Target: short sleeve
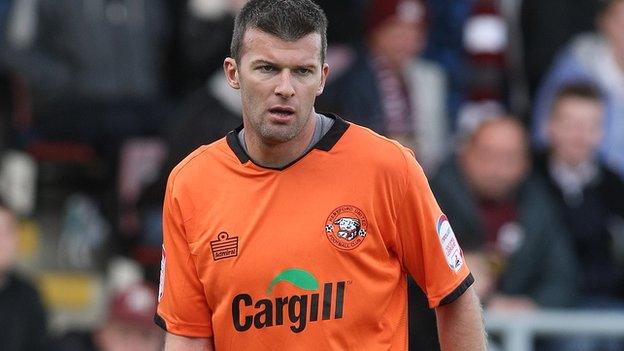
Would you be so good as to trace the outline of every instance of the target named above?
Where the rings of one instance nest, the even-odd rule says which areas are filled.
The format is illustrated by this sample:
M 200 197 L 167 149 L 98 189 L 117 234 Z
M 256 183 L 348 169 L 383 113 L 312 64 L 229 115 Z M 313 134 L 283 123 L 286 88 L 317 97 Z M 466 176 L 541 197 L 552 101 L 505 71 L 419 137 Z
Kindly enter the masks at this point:
M 406 165 L 406 185 L 403 197 L 398 207 L 396 220 L 397 232 L 396 242 L 398 254 L 402 260 L 403 268 L 410 273 L 427 297 L 429 304 L 432 308 L 452 302 L 467 290 L 474 280 L 466 264 L 461 250 L 448 220 L 442 212 L 433 195 L 422 169 L 409 153 L 405 151 Z
M 211 324 L 212 312 L 207 303 L 203 288 L 197 273 L 196 267 L 187 242 L 183 217 L 180 203 L 182 199 L 175 193 L 173 176 L 171 176 L 167 185 L 163 209 L 163 244 L 157 313 L 155 317 L 156 324 L 170 333 L 190 337 L 211 337 L 213 333 Z

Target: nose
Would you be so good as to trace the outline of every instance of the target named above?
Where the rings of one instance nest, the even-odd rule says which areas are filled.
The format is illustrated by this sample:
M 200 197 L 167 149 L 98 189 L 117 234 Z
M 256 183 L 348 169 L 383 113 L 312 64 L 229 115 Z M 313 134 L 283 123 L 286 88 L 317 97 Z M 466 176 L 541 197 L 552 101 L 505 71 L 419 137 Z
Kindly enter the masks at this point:
M 289 70 L 284 70 L 278 75 L 279 82 L 275 89 L 275 94 L 285 99 L 290 98 L 295 95 L 295 91 L 292 82 L 292 76 Z

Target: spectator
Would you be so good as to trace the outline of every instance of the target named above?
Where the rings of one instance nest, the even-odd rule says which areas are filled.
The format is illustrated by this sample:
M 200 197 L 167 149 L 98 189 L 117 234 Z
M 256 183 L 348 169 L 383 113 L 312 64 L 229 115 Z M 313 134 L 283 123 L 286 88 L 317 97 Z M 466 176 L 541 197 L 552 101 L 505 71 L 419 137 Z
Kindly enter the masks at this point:
M 624 119 L 624 30 L 624 0 L 610 0 L 606 2 L 598 17 L 599 33 L 579 36 L 562 52 L 555 62 L 538 92 L 533 118 L 533 137 L 540 148 L 546 147 L 548 141 L 546 137 L 546 127 L 555 94 L 563 85 L 577 81 L 588 81 L 598 86 L 603 92 L 605 97 L 604 112 L 605 134 L 599 149 L 599 155 L 606 166 L 611 168 L 624 178 Z
M 5 351 L 35 351 L 44 350 L 46 345 L 46 314 L 38 293 L 32 285 L 18 276 L 14 271 L 17 255 L 18 236 L 16 219 L 12 212 L 4 204 L 0 204 L 0 313 L 2 317 L 0 321 L 0 344 Z
M 162 349 L 163 342 L 162 333 L 153 323 L 153 317 L 156 307 L 156 292 L 154 288 L 148 285 L 140 283 L 135 283 L 116 293 L 111 300 L 106 321 L 98 330 L 91 334 L 83 335 L 76 333 L 71 333 L 63 338 L 56 346 L 56 351 L 158 351 Z
M 614 244 L 616 237 L 624 234 L 621 222 L 624 217 L 624 182 L 615 174 L 600 163 L 596 156 L 598 147 L 603 133 L 603 102 L 599 91 L 591 85 L 583 84 L 565 85 L 556 95 L 547 127 L 547 133 L 550 147 L 545 155 L 541 155 L 536 163 L 538 169 L 548 180 L 549 189 L 562 208 L 563 217 L 571 237 L 573 246 L 580 268 L 580 297 L 577 304 L 578 308 L 607 309 L 624 309 L 624 270 L 617 258 L 622 256 L 622 252 L 616 252 Z M 601 350 L 623 350 L 624 344 L 615 340 L 603 340 L 585 337 L 566 340 L 558 349 L 582 351 Z
M 476 273 L 477 291 L 487 308 L 510 309 L 532 309 L 542 306 L 549 307 L 566 306 L 572 304 L 575 294 L 575 268 L 573 256 L 566 240 L 567 234 L 542 181 L 530 173 L 530 164 L 528 142 L 523 128 L 519 121 L 510 117 L 483 118 L 472 131 L 466 131 L 456 155 L 441 167 L 438 174 L 432 179 L 432 187 L 444 211 L 452 221 L 459 240 L 466 253 L 467 260 Z
M 444 154 L 447 136 L 447 119 L 445 109 L 446 91 L 444 75 L 440 67 L 417 57 L 424 48 L 427 29 L 426 8 L 422 2 L 415 0 L 376 0 L 371 3 L 368 13 L 365 48 L 359 49 L 357 58 L 350 68 L 330 83 L 323 95 L 319 97 L 319 109 L 331 111 L 351 116 L 353 121 L 400 141 L 415 151 L 417 158 L 425 168 L 431 169 Z
M 574 247 L 582 268 L 581 281 L 582 292 L 581 305 L 590 304 L 597 299 L 604 302 L 611 301 L 624 307 L 624 272 L 618 263 L 613 244 L 615 235 L 621 234 L 612 224 L 619 218 L 624 218 L 624 182 L 615 174 L 601 164 L 596 155 L 603 132 L 603 103 L 599 91 L 591 85 L 577 84 L 565 86 L 557 93 L 547 128 L 547 133 L 550 146 L 547 153 L 538 159 L 537 165 L 542 174 L 546 176 L 551 190 L 562 207 L 565 221 L 572 236 Z

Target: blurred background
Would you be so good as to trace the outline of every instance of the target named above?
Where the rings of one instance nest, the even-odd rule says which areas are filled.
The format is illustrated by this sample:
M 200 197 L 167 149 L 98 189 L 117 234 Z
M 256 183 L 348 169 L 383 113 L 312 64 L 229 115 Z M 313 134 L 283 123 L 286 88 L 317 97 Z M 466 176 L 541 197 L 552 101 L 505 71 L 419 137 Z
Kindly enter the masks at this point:
M 624 350 L 624 43 L 624 0 L 318 0 L 330 19 L 328 61 L 332 69 L 325 92 L 317 101 L 317 111 L 333 112 L 410 146 L 428 175 L 435 194 L 454 227 L 474 275 L 492 333 L 491 350 Z M 221 65 L 228 53 L 234 16 L 246 0 L 0 0 L 0 314 L 0 349 L 5 350 L 160 350 L 160 331 L 150 322 L 154 310 L 161 254 L 161 208 L 166 178 L 172 167 L 197 146 L 213 142 L 241 123 L 239 96 L 224 81 Z M 422 293 L 411 287 L 412 340 L 419 350 L 437 350 L 436 340 L 424 337 L 435 326 L 432 312 L 420 306 Z M 544 324 L 528 331 L 528 322 L 505 313 L 538 313 Z M 551 333 L 556 335 L 534 343 L 534 336 Z M 552 311 L 578 313 L 574 315 L 548 314 Z

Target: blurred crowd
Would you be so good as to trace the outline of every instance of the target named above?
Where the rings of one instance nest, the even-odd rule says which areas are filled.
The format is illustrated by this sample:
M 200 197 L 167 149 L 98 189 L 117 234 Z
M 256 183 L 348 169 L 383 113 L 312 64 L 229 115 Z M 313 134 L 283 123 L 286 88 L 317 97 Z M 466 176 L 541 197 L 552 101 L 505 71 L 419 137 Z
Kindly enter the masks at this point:
M 437 199 L 450 220 L 477 281 L 477 290 L 486 310 L 528 310 L 551 308 L 624 310 L 624 0 L 317 0 L 330 18 L 328 60 L 331 70 L 325 93 L 317 101 L 317 111 L 333 112 L 411 147 L 428 176 Z M 160 350 L 162 337 L 152 321 L 161 255 L 161 210 L 165 182 L 170 169 L 197 146 L 213 142 L 241 123 L 239 95 L 226 86 L 221 62 L 228 54 L 234 16 L 246 0 L 0 0 L 0 299 L 0 344 L 3 350 Z M 552 350 L 623 350 L 622 340 L 567 339 L 550 341 Z M 410 313 L 420 331 L 435 326 L 432 311 L 411 307 Z M 436 350 L 435 341 L 416 331 L 410 336 L 426 349 Z M 412 306 L 421 304 L 418 288 L 411 287 Z

